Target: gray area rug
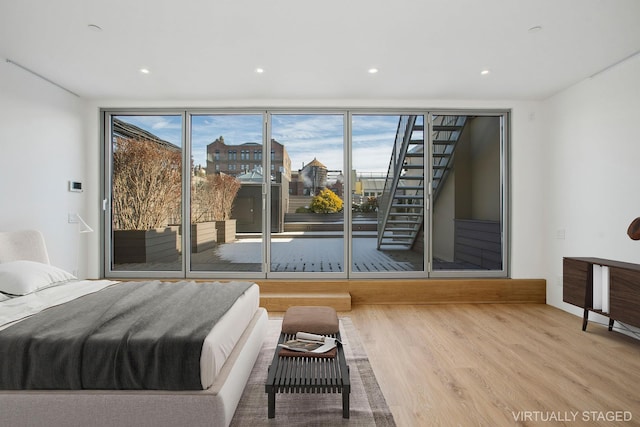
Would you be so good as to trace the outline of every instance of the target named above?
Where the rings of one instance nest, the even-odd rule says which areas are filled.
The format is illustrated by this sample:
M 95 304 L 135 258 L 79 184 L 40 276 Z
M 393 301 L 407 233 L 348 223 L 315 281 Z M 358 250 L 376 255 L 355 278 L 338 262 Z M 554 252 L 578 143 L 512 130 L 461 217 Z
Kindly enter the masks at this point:
M 395 423 L 370 365 L 356 329 L 349 318 L 340 318 L 341 334 L 347 361 L 350 368 L 351 391 L 350 398 L 350 419 L 342 419 L 342 395 L 338 393 L 315 394 L 311 393 L 300 393 L 294 394 L 276 393 L 276 411 L 274 419 L 267 419 L 267 395 L 264 390 L 268 367 L 271 363 L 281 328 L 281 319 L 270 319 L 266 338 L 230 426 L 240 427 L 251 426 L 336 426 L 340 425 L 359 426 L 395 426 Z

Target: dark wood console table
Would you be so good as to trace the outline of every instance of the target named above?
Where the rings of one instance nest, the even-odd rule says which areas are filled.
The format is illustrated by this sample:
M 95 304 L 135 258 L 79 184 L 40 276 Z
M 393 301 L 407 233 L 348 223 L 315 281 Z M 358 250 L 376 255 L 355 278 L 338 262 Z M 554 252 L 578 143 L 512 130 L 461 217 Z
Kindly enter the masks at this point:
M 563 262 L 563 301 L 584 309 L 582 331 L 586 330 L 590 310 L 609 318 L 609 330 L 612 330 L 614 320 L 638 327 L 640 326 L 640 265 L 598 258 L 584 258 L 564 257 Z M 593 292 L 594 288 L 593 265 L 609 267 L 609 312 L 594 308 L 594 297 Z

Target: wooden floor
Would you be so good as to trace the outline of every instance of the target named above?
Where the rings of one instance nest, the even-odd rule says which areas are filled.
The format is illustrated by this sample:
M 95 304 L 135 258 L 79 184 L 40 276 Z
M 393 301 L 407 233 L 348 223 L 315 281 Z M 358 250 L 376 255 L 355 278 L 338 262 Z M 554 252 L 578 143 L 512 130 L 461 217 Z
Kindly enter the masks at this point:
M 587 332 L 581 332 L 581 319 L 545 304 L 457 304 L 453 305 L 381 305 L 355 306 L 340 316 L 349 316 L 360 333 L 374 371 L 398 426 L 554 426 L 558 425 L 583 426 L 640 425 L 640 341 L 616 332 L 608 332 L 605 327 L 590 322 Z

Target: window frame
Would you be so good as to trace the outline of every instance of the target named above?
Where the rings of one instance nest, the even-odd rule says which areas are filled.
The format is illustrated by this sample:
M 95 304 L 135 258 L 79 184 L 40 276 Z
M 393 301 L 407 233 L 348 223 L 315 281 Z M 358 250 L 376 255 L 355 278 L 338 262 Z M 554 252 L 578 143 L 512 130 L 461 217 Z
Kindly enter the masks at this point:
M 247 278 L 252 279 L 279 278 L 331 278 L 350 279 L 373 278 L 508 278 L 510 269 L 510 149 L 510 109 L 410 109 L 388 108 L 263 108 L 259 109 L 237 108 L 104 108 L 100 110 L 100 119 L 102 147 L 101 154 L 101 181 L 103 206 L 102 215 L 103 232 L 101 238 L 102 276 L 111 278 L 132 277 L 199 278 Z M 352 136 L 351 121 L 354 115 L 393 115 L 416 114 L 424 116 L 429 125 L 429 131 L 425 130 L 425 144 L 429 145 L 425 153 L 425 176 L 432 177 L 432 144 L 431 117 L 435 114 L 448 115 L 499 116 L 501 121 L 500 144 L 500 197 L 502 216 L 502 270 L 432 270 L 432 247 L 431 230 L 433 226 L 431 191 L 426 199 L 424 227 L 429 227 L 429 233 L 425 233 L 424 270 L 413 272 L 387 272 L 365 273 L 352 271 L 352 217 L 351 212 L 352 192 L 350 179 L 345 179 L 344 203 L 346 207 L 344 213 L 344 268 L 342 273 L 312 273 L 295 276 L 289 273 L 282 275 L 269 273 L 270 253 L 268 248 L 271 238 L 271 209 L 263 209 L 263 270 L 259 272 L 207 272 L 191 271 L 189 250 L 182 254 L 182 269 L 175 271 L 121 271 L 111 269 L 111 184 L 112 170 L 111 117 L 121 115 L 153 116 L 158 115 L 180 115 L 182 119 L 183 178 L 182 209 L 183 232 L 181 243 L 183 248 L 190 247 L 190 227 L 183 226 L 189 221 L 190 168 L 183 165 L 190 165 L 191 152 L 190 125 L 188 118 L 193 114 L 263 114 L 264 124 L 262 145 L 247 155 L 251 158 L 258 152 L 263 169 L 270 172 L 274 153 L 271 147 L 271 114 L 342 114 L 344 119 L 343 169 L 347 171 L 352 169 Z M 271 187 L 263 181 L 263 203 L 271 203 Z M 264 152 L 272 153 L 264 157 Z

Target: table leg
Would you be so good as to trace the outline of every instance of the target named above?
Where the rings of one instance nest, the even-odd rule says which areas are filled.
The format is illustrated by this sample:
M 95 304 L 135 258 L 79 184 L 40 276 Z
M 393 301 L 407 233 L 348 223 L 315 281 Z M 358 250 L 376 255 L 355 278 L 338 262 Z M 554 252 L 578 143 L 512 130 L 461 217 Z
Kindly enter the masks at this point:
M 589 311 L 589 310 L 585 308 L 584 311 L 583 317 L 583 321 L 582 330 L 585 331 L 586 331 L 588 321 Z
M 343 407 L 343 418 L 347 419 L 350 418 L 350 394 L 347 390 L 346 392 L 343 388 L 342 394 L 342 398 L 343 402 L 342 401 Z
M 275 391 L 271 391 L 269 392 L 268 393 L 268 418 L 275 418 Z

